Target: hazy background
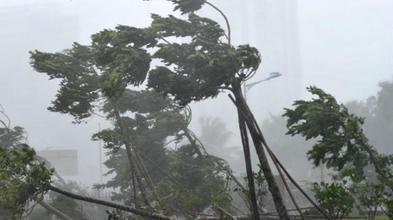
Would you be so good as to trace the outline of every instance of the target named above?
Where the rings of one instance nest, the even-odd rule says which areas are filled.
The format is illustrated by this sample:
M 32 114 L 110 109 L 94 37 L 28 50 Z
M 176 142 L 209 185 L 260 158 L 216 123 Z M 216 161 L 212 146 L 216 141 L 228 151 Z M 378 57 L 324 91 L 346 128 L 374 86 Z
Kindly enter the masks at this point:
M 248 94 L 248 99 L 259 121 L 267 119 L 272 115 L 281 115 L 283 107 L 289 107 L 293 100 L 307 97 L 305 87 L 309 85 L 316 85 L 335 95 L 339 101 L 360 100 L 376 94 L 379 82 L 393 78 L 393 1 L 389 0 L 296 0 L 211 0 L 227 14 L 232 26 L 234 44 L 248 43 L 258 48 L 262 55 L 262 64 L 258 74 L 250 82 L 265 78 L 272 71 L 282 72 L 283 76 L 256 86 Z M 38 150 L 49 149 L 78 149 L 80 176 L 73 178 L 86 185 L 100 181 L 99 160 L 100 156 L 99 143 L 90 141 L 90 135 L 108 124 L 95 117 L 89 120 L 87 124 L 73 125 L 69 116 L 46 111 L 57 90 L 57 82 L 51 81 L 43 74 L 34 73 L 29 64 L 29 51 L 35 49 L 55 52 L 69 47 L 73 41 L 88 44 L 90 35 L 105 28 L 112 28 L 119 24 L 141 27 L 149 25 L 151 12 L 165 15 L 171 13 L 172 5 L 164 0 L 155 0 L 149 1 L 133 0 L 0 0 L 0 103 L 12 119 L 12 124 L 25 127 L 29 135 L 29 143 Z M 238 172 L 242 172 L 240 141 L 236 136 L 237 126 L 234 108 L 224 93 L 215 100 L 192 105 L 193 111 L 192 128 L 200 134 L 199 117 L 219 117 L 234 134 L 227 145 L 235 154 L 231 158 L 227 158 Z M 307 178 L 309 174 L 302 165 L 294 164 L 290 158 L 294 149 L 289 149 L 288 153 L 280 151 L 280 156 L 293 173 L 298 174 L 298 178 Z M 200 13 L 217 19 L 220 23 L 224 20 L 212 9 L 206 8 Z

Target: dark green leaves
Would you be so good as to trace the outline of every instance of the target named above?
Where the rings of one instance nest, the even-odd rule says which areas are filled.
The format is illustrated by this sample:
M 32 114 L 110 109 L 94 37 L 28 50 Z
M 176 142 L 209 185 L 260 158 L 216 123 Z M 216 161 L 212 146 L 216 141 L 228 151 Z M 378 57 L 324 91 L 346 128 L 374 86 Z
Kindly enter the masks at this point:
M 37 51 L 31 52 L 31 62 L 36 71 L 45 73 L 52 79 L 60 79 L 61 81 L 58 93 L 49 110 L 57 112 L 68 113 L 72 115 L 78 123 L 83 119 L 90 116 L 90 112 L 92 111 L 94 102 L 98 97 L 98 90 L 99 88 L 97 76 L 93 62 L 92 56 L 93 56 L 92 50 L 88 47 L 75 43 L 72 49 L 67 50 L 62 53 L 46 53 Z
M 187 104 L 192 101 L 197 101 L 218 95 L 220 88 L 229 86 L 237 76 L 238 73 L 244 73 L 248 75 L 253 72 L 258 68 L 260 61 L 259 53 L 256 49 L 247 45 L 239 47 L 237 50 L 225 44 L 213 44 L 197 43 L 197 41 L 187 44 L 178 44 L 176 43 L 159 45 L 159 49 L 154 55 L 155 58 L 161 59 L 165 66 L 160 66 L 150 71 L 148 86 L 161 93 L 173 95 L 175 99 L 183 105 Z
M 195 41 L 199 41 L 201 42 L 197 42 L 202 44 L 204 43 L 206 44 L 218 42 L 220 38 L 224 36 L 225 34 L 223 30 L 218 23 L 210 19 L 205 17 L 201 17 L 195 14 L 190 14 L 189 17 L 189 21 L 191 22 L 192 26 L 195 31 L 195 36 L 194 34 L 193 39 Z
M 145 47 L 155 44 L 155 40 L 151 34 L 143 29 L 139 29 L 125 26 L 119 26 L 114 30 L 104 30 L 92 36 L 92 48 L 94 52 L 94 61 L 97 68 L 101 70 L 104 76 L 102 82 L 106 95 L 111 96 L 118 95 L 115 89 L 123 89 L 128 85 L 138 85 L 143 82 L 150 67 L 151 58 Z
M 173 95 L 175 100 L 179 102 L 180 105 L 185 105 L 192 101 L 196 101 L 215 96 L 218 94 L 218 90 L 209 86 L 211 84 L 204 80 L 195 81 L 194 76 L 188 75 L 178 75 L 174 72 L 165 67 L 158 67 L 150 72 L 148 86 L 154 89 L 158 92 Z
M 9 148 L 4 148 L 0 147 L 0 207 L 11 210 L 14 216 L 18 216 L 22 214 L 28 201 L 36 201 L 42 199 L 43 195 L 51 181 L 51 176 L 52 172 L 46 168 L 44 164 L 35 160 L 35 154 L 34 150 L 26 145 L 20 145 L 20 146 Z
M 304 135 L 306 139 L 316 138 L 320 135 L 324 135 L 333 134 L 337 131 L 344 122 L 343 117 L 342 107 L 338 105 L 335 99 L 331 95 L 324 93 L 321 89 L 314 87 L 309 87 L 308 90 L 311 94 L 315 95 L 319 98 L 313 99 L 310 101 L 296 101 L 293 106 L 295 106 L 295 110 L 286 109 L 284 116 L 288 117 L 287 124 L 289 129 L 288 134 L 294 135 L 296 134 L 300 134 Z
M 155 14 L 152 14 L 151 16 L 153 20 L 150 27 L 151 32 L 153 32 L 159 36 L 160 37 L 166 37 L 170 36 L 181 37 L 189 36 L 194 34 L 196 30 L 192 26 L 190 22 L 182 19 L 176 18 L 175 16 L 171 15 L 167 17 L 163 17 L 159 15 Z
M 207 0 L 169 0 L 175 4 L 175 10 L 179 10 L 183 13 L 182 14 L 193 12 L 199 10 L 205 2 Z
M 86 75 L 94 75 L 95 73 L 94 67 L 90 65 L 93 60 L 92 57 L 92 52 L 89 47 L 74 43 L 71 49 L 66 50 L 61 53 L 48 53 L 37 51 L 30 52 L 31 56 L 31 64 L 36 71 L 40 72 L 45 73 L 52 79 L 56 78 L 61 79 L 66 79 L 70 80 L 82 77 Z
M 152 113 L 162 111 L 171 107 L 173 107 L 171 101 L 165 97 L 153 91 L 143 90 L 142 91 L 126 90 L 119 99 L 117 103 L 118 103 L 119 112 L 123 113 L 127 111 L 133 112 L 137 112 L 142 114 L 147 113 Z
M 49 110 L 63 113 L 67 113 L 73 116 L 77 123 L 90 116 L 100 95 L 103 95 L 108 98 L 119 98 L 125 90 L 128 85 L 140 85 L 145 79 L 150 67 L 151 57 L 146 48 L 154 45 L 156 41 L 153 34 L 147 30 L 124 26 L 119 26 L 114 30 L 104 30 L 92 36 L 92 44 L 89 46 L 85 46 L 75 43 L 71 49 L 66 50 L 61 53 L 46 53 L 37 51 L 31 52 L 31 63 L 36 71 L 46 73 L 52 79 L 61 79 L 60 88 Z
M 240 45 L 236 51 L 236 55 L 241 68 L 240 77 L 245 78 L 246 78 L 256 71 L 260 65 L 261 59 L 259 52 L 257 49 L 248 45 Z
M 92 36 L 92 45 L 85 46 L 75 43 L 71 49 L 58 53 L 47 53 L 36 51 L 31 53 L 32 65 L 37 71 L 45 73 L 52 79 L 56 78 L 61 80 L 60 88 L 56 98 L 49 110 L 70 114 L 79 122 L 91 115 L 101 95 L 105 98 L 112 99 L 119 99 L 129 86 L 140 86 L 147 78 L 149 87 L 165 95 L 169 95 L 182 105 L 217 96 L 221 89 L 228 89 L 233 82 L 239 77 L 243 80 L 255 72 L 260 63 L 260 56 L 257 49 L 245 44 L 236 48 L 222 41 L 225 37 L 225 33 L 218 23 L 208 18 L 196 15 L 193 11 L 198 10 L 206 2 L 202 0 L 171 0 L 175 5 L 175 9 L 188 14 L 186 19 L 177 18 L 173 16 L 163 17 L 153 14 L 153 20 L 150 26 L 146 28 L 137 28 L 120 25 L 113 30 L 106 29 Z M 152 71 L 150 66 L 153 59 L 160 61 Z
M 187 20 L 179 19 L 173 16 L 165 17 L 165 18 L 158 15 L 153 15 L 153 21 L 150 29 L 157 34 L 159 39 L 164 42 L 157 45 L 158 51 L 152 56 L 162 61 L 163 65 L 157 67 L 150 71 L 149 75 L 148 86 L 161 93 L 172 95 L 181 105 L 185 105 L 193 101 L 198 101 L 208 98 L 215 97 L 219 93 L 221 88 L 228 88 L 236 77 L 240 77 L 244 80 L 248 76 L 256 71 L 260 63 L 260 56 L 258 50 L 248 45 L 243 45 L 236 48 L 221 41 L 225 34 L 221 27 L 213 20 L 190 13 Z M 172 43 L 164 39 L 168 37 L 177 38 L 184 43 Z
M 121 135 L 119 132 L 112 129 L 104 129 L 97 133 L 92 136 L 92 140 L 96 141 L 101 140 L 104 142 L 105 146 L 106 149 L 117 151 L 122 146 L 122 142 Z
M 362 129 L 363 119 L 349 113 L 346 107 L 337 103 L 333 96 L 327 94 L 320 89 L 315 87 L 309 87 L 307 90 L 318 97 L 308 101 L 296 101 L 294 105 L 294 110 L 286 109 L 284 116 L 288 117 L 287 125 L 289 130 L 288 134 L 294 135 L 299 133 L 307 139 L 317 139 L 316 143 L 308 153 L 308 157 L 317 166 L 322 163 L 327 165 L 328 168 L 333 168 L 339 170 L 343 169 L 346 165 L 352 169 L 352 173 L 356 171 L 357 175 L 363 175 L 363 169 L 370 161 L 370 155 L 375 153 L 364 134 Z
M 119 25 L 114 30 L 110 30 L 106 29 L 96 34 L 92 35 L 93 47 L 109 46 L 110 47 L 119 47 L 128 46 L 136 48 L 140 48 L 145 46 L 150 47 L 156 43 L 155 35 L 154 35 L 146 29 L 142 29 L 123 25 Z
M 98 97 L 98 93 L 96 85 L 96 81 L 92 79 L 87 81 L 93 82 L 91 83 L 77 80 L 70 82 L 63 81 L 54 101 L 52 101 L 52 106 L 47 109 L 54 112 L 69 113 L 75 118 L 76 122 L 80 122 L 85 118 L 89 117 L 94 108 L 94 103 Z
M 23 143 L 23 141 L 26 137 L 24 128 L 17 126 L 11 129 L 6 127 L 2 128 L 0 128 L 0 147 L 9 148 Z
M 195 14 L 189 14 L 187 20 L 179 19 L 174 16 L 170 15 L 167 17 L 163 17 L 156 14 L 152 14 L 153 21 L 151 25 L 148 30 L 155 33 L 160 37 L 188 37 L 192 38 L 192 41 L 201 44 L 213 44 L 218 43 L 220 39 L 225 35 L 224 31 L 217 22 L 205 17 L 201 17 Z

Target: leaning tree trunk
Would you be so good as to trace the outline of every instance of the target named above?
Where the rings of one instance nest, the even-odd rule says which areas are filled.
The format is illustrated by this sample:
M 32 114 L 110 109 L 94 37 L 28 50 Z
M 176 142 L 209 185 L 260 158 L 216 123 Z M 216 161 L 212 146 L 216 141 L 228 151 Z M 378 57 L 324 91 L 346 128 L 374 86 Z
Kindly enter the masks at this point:
M 140 216 L 148 218 L 147 219 L 165 220 L 169 220 L 171 219 L 167 216 L 166 216 L 152 212 L 146 211 L 147 210 L 142 210 L 127 206 L 107 201 L 97 199 L 72 193 L 72 192 L 65 191 L 56 187 L 49 185 L 46 189 L 51 191 L 56 192 L 70 198 L 86 202 L 92 203 L 109 207 L 119 210 L 132 213 Z
M 243 147 L 245 162 L 247 175 L 249 192 L 250 203 L 251 205 L 250 210 L 252 214 L 252 219 L 254 220 L 258 220 L 260 219 L 258 210 L 258 206 L 256 194 L 255 189 L 254 176 L 252 168 L 251 160 L 249 143 L 248 138 L 248 134 L 246 124 L 243 117 L 241 113 L 240 112 L 238 113 L 239 119 L 239 126 L 241 137 Z
M 38 202 L 39 204 L 50 212 L 57 216 L 59 218 L 63 220 L 72 220 L 74 219 L 70 217 L 56 208 L 43 201 Z
M 235 103 L 238 110 L 238 114 L 240 114 L 243 116 L 251 135 L 258 157 L 260 164 L 268 185 L 269 191 L 271 192 L 276 209 L 281 220 L 282 219 L 290 219 L 287 211 L 280 191 L 271 169 L 268 162 L 263 146 L 262 137 L 255 125 L 254 117 L 247 104 L 242 93 L 240 81 L 238 81 L 233 83 L 232 87 L 234 87 L 232 91 L 235 97 Z
M 115 117 L 120 129 L 122 140 L 125 146 L 127 157 L 129 161 L 131 171 L 135 178 L 139 188 L 141 192 L 142 198 L 144 202 L 147 206 L 151 206 L 150 205 L 147 199 L 146 194 L 145 188 L 143 184 L 141 176 L 139 172 L 138 167 L 135 160 L 137 159 L 132 150 L 131 140 L 129 139 L 129 135 L 127 131 L 128 130 L 126 126 L 125 126 L 118 109 L 116 103 L 114 106 L 114 111 Z M 138 203 L 134 204 L 137 205 Z M 132 178 L 131 181 L 133 180 Z

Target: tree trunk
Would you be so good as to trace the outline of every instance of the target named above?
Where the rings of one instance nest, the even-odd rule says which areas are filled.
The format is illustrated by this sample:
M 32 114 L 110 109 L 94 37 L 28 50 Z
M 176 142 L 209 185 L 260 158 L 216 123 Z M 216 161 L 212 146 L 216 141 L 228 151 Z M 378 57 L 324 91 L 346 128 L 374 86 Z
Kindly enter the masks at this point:
M 201 151 L 196 143 L 195 139 L 193 137 L 190 133 L 189 129 L 186 127 L 182 129 L 184 133 L 184 134 L 192 146 L 194 146 L 197 153 L 199 157 L 202 157 L 203 155 Z
M 134 202 L 134 207 L 139 208 L 139 206 L 137 194 L 137 190 L 136 186 L 137 187 L 135 179 L 136 179 L 135 176 L 135 170 L 133 170 L 131 171 L 132 179 L 133 194 Z
M 59 193 L 70 198 L 78 200 L 96 204 L 105 206 L 124 211 L 128 212 L 151 219 L 164 220 L 170 220 L 170 218 L 169 217 L 158 214 L 137 209 L 131 207 L 118 204 L 111 202 L 100 200 L 93 198 L 79 195 L 69 192 L 63 190 L 50 185 L 49 187 L 48 185 L 48 190 Z
M 246 168 L 248 183 L 250 203 L 251 205 L 250 210 L 252 214 L 252 219 L 255 220 L 260 220 L 259 216 L 257 199 L 255 189 L 254 177 L 252 168 L 249 145 L 248 136 L 246 125 L 242 115 L 241 116 L 240 112 L 238 113 L 239 119 L 239 126 L 242 142 L 244 154 Z
M 244 114 L 244 119 L 250 132 L 258 157 L 261 167 L 265 177 L 268 184 L 269 191 L 271 192 L 276 209 L 280 219 L 290 219 L 287 211 L 280 191 L 269 164 L 263 147 L 262 138 L 257 129 L 254 122 L 252 112 L 250 111 L 242 93 L 240 82 L 239 81 L 232 84 L 233 88 L 232 92 L 235 96 L 236 102 L 236 106 L 238 110 L 238 114 Z
M 124 124 L 117 107 L 117 104 L 114 104 L 114 111 L 116 120 L 119 126 L 122 138 L 123 143 L 124 143 L 127 155 L 127 157 L 129 161 L 131 172 L 134 171 L 133 173 L 135 176 L 136 181 L 141 192 L 142 197 L 144 202 L 147 206 L 151 206 L 150 205 L 147 199 L 145 191 L 145 188 L 142 182 L 142 178 L 141 178 L 136 162 L 135 163 L 136 157 L 133 155 L 131 142 L 127 130 L 128 130 Z

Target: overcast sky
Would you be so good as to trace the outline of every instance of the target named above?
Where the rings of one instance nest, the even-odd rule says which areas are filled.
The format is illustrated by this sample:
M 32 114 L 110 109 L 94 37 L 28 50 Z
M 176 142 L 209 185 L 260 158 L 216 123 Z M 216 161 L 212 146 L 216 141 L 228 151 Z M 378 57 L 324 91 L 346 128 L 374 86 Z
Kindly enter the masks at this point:
M 30 143 L 38 149 L 44 149 L 48 147 L 78 149 L 84 165 L 80 173 L 91 174 L 80 179 L 87 184 L 97 181 L 99 172 L 95 169 L 98 159 L 97 143 L 90 142 L 90 135 L 98 129 L 99 119 L 91 119 L 88 124 L 78 126 L 71 124 L 70 117 L 54 113 L 50 113 L 46 110 L 57 89 L 56 82 L 49 82 L 44 75 L 33 73 L 28 64 L 28 51 L 35 49 L 57 51 L 67 48 L 74 41 L 88 44 L 90 35 L 104 28 L 114 28 L 118 23 L 141 27 L 148 25 L 150 21 L 150 13 L 171 14 L 171 5 L 163 0 L 143 1 L 139 0 L 0 0 L 0 21 L 2 25 L 0 33 L 0 102 L 13 120 L 13 124 L 25 127 L 29 133 Z M 293 57 L 300 70 L 301 85 L 296 85 L 301 90 L 300 95 L 306 94 L 304 88 L 308 85 L 317 85 L 333 94 L 341 101 L 356 99 L 363 99 L 377 92 L 379 82 L 393 78 L 393 0 L 299 0 L 294 20 L 298 37 L 293 41 L 298 50 L 298 57 Z M 284 86 L 291 85 L 289 69 L 282 77 L 269 82 L 262 88 L 255 88 L 250 94 L 251 105 L 256 111 L 258 118 L 268 117 L 267 113 L 278 114 L 280 109 L 290 103 L 275 104 L 276 100 L 288 95 Z M 217 101 L 208 101 L 194 106 L 194 117 L 205 115 L 220 116 L 229 122 L 229 128 L 236 128 L 233 108 L 224 96 Z M 264 1 L 268 7 L 279 0 L 214 0 L 217 4 L 225 9 L 231 21 L 239 21 L 239 11 L 230 8 L 231 4 L 238 4 L 247 1 Z M 279 65 L 270 62 L 274 57 L 275 45 L 271 45 L 268 54 L 261 53 L 267 57 L 267 63 L 262 62 L 262 71 L 256 79 L 264 78 L 266 71 L 281 70 Z M 254 31 L 262 27 L 251 27 L 241 34 L 254 33 L 254 37 L 249 39 L 251 44 L 256 44 L 259 49 L 264 47 L 263 36 Z M 215 16 L 213 11 L 203 10 L 204 14 Z M 265 19 L 264 14 L 258 14 L 254 19 Z M 275 39 L 275 34 L 271 33 L 268 39 Z M 284 4 L 294 0 L 280 0 Z M 242 42 L 243 38 L 239 37 L 235 42 Z M 264 97 L 265 105 L 259 102 Z M 270 25 L 276 25 L 273 20 Z M 278 41 L 283 36 L 277 36 Z

